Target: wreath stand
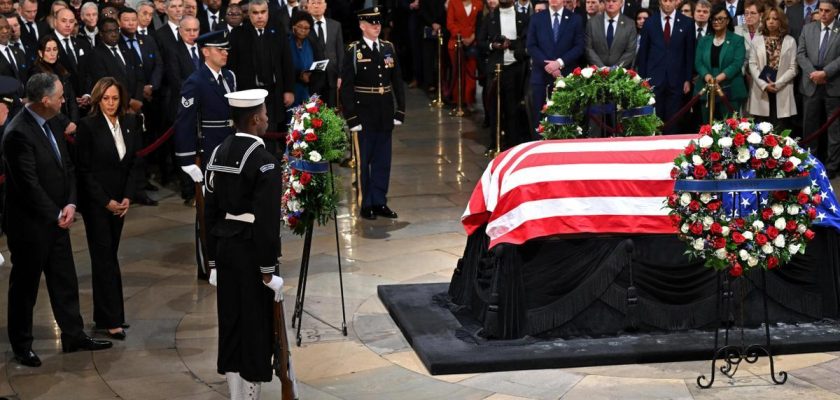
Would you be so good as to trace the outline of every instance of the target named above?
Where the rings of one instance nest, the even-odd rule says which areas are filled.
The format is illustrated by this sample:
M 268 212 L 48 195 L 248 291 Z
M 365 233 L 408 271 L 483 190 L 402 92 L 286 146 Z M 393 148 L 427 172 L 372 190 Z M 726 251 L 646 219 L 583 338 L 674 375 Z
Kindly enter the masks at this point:
M 771 351 L 766 270 L 762 268 L 760 272 L 762 284 L 761 288 L 763 306 L 764 344 L 746 343 L 744 331 L 744 288 L 746 279 L 742 276 L 731 280 L 727 270 L 719 271 L 717 275 L 718 294 L 716 304 L 716 313 L 719 318 L 719 323 L 715 330 L 714 351 L 711 363 L 711 377 L 702 374 L 695 379 L 700 389 L 708 389 L 713 385 L 717 370 L 732 380 L 742 361 L 754 365 L 762 355 L 768 357 L 772 382 L 778 385 L 784 384 L 789 376 L 786 372 L 780 371 L 777 378 L 773 356 Z M 736 217 L 740 208 L 741 192 L 756 192 L 755 204 L 761 204 L 762 193 L 773 190 L 787 190 L 800 189 L 808 185 L 808 176 L 800 178 L 766 179 L 734 179 L 714 181 L 678 180 L 675 185 L 675 191 L 717 192 L 722 199 L 724 192 L 732 192 L 732 218 Z M 734 307 L 735 295 L 733 286 L 737 286 L 740 295 L 739 324 L 735 326 Z M 730 334 L 733 330 L 740 334 L 740 340 L 730 339 Z M 719 360 L 723 362 L 721 367 L 716 366 Z
M 313 229 L 314 231 L 314 220 L 307 225 L 304 238 L 304 243 L 299 275 L 299 279 L 295 301 L 295 305 L 291 323 L 292 327 L 296 329 L 296 344 L 299 348 L 302 342 L 301 331 L 301 325 L 303 313 L 307 314 L 319 321 L 341 332 L 343 336 L 347 336 L 347 329 L 341 258 L 339 235 L 339 228 L 337 222 L 337 210 L 334 209 L 332 217 L 334 221 L 340 293 L 342 313 L 342 322 L 340 328 L 333 325 L 321 318 L 304 309 L 304 305 L 308 275 Z M 333 177 L 332 163 L 329 163 L 329 174 Z M 333 192 L 335 192 L 334 181 L 330 180 Z

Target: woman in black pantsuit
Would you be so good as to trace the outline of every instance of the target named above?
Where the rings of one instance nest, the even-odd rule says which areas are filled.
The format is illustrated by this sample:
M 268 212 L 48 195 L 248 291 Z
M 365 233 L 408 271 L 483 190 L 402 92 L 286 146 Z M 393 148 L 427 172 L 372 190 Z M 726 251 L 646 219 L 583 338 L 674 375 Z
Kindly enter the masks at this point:
M 121 340 L 125 338 L 125 323 L 121 277 L 118 259 L 118 250 L 124 219 L 135 191 L 138 161 L 135 154 L 141 147 L 141 130 L 135 115 L 126 113 L 128 98 L 125 88 L 115 78 L 105 77 L 98 81 L 92 91 L 92 110 L 90 115 L 80 120 L 77 133 L 77 140 L 80 210 L 84 219 L 89 252 L 91 257 L 94 312 L 93 318 L 98 329 L 107 329 L 109 337 Z

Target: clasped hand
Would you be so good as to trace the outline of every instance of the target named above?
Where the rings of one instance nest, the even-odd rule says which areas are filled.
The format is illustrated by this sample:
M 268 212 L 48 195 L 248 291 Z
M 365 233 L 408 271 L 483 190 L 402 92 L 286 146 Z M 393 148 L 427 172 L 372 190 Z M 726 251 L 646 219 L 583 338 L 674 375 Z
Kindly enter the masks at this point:
M 111 212 L 112 214 L 121 218 L 125 216 L 128 210 L 130 205 L 130 201 L 128 198 L 124 198 L 119 204 L 116 200 L 110 200 L 108 204 L 105 206 L 107 210 Z

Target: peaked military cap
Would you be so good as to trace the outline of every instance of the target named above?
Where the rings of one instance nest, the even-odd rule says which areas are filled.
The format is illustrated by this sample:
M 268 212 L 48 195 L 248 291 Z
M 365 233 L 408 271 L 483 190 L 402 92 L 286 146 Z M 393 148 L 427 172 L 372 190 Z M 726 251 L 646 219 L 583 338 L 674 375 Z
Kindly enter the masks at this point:
M 364 9 L 360 10 L 357 14 L 359 20 L 367 22 L 373 24 L 381 24 L 381 15 L 378 7 L 371 7 Z
M 199 47 L 213 47 L 223 49 L 229 49 L 230 46 L 228 38 L 228 34 L 226 30 L 218 30 L 206 33 L 198 37 L 196 41 Z
M 225 94 L 225 96 L 228 100 L 230 106 L 236 108 L 249 108 L 258 106 L 263 103 L 268 94 L 268 91 L 263 89 L 249 89 Z

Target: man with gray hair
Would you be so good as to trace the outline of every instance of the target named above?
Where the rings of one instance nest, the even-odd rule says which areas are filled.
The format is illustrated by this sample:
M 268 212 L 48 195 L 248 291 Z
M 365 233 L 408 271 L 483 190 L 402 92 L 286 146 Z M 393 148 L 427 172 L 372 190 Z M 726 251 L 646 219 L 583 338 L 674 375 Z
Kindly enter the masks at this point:
M 63 101 L 63 86 L 56 75 L 42 73 L 31 76 L 26 85 L 26 96 L 29 102 L 6 127 L 2 145 L 6 178 L 6 197 L 4 230 L 7 234 L 12 263 L 8 297 L 8 334 L 14 357 L 22 365 L 37 367 L 42 363 L 32 349 L 33 337 L 33 309 L 36 302 L 42 271 L 46 278 L 47 288 L 56 322 L 59 326 L 63 352 L 106 349 L 112 347 L 112 342 L 92 339 L 83 331 L 84 323 L 80 313 L 78 283 L 73 258 L 69 232 L 75 218 L 76 186 L 73 165 L 60 128 L 53 117 L 59 114 Z
M 137 5 L 136 9 L 137 11 L 137 34 L 145 36 L 151 35 L 154 31 L 153 20 L 155 13 L 154 5 L 151 1 L 145 0 L 141 0 Z
M 711 3 L 707 0 L 697 0 L 693 14 L 693 18 L 695 22 L 695 28 L 696 40 L 699 40 L 703 36 L 710 34 L 710 30 L 708 24 L 711 8 Z
M 99 12 L 98 5 L 92 1 L 88 1 L 81 6 L 80 15 L 83 25 L 79 30 L 79 36 L 85 39 L 90 43 L 91 47 L 95 47 L 98 42 L 98 26 Z

